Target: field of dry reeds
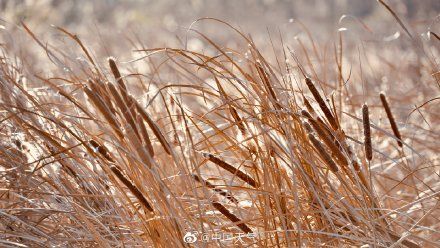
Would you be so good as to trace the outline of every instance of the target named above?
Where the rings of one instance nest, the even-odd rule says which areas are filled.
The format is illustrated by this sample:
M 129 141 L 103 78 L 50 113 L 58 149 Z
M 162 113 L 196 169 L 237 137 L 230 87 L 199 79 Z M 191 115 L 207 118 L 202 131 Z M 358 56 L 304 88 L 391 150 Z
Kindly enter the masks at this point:
M 440 34 L 436 17 L 414 27 L 388 1 L 373 2 L 389 19 L 376 22 L 393 29 L 388 34 L 376 32 L 376 27 L 352 16 L 342 16 L 331 37 L 314 38 L 321 35 L 298 19 L 287 23 L 297 29 L 295 34 L 280 29 L 260 30 L 263 34 L 255 39 L 239 27 L 217 18 L 201 18 L 185 29 L 186 34 L 171 46 L 145 42 L 134 34 L 127 38 L 115 34 L 115 40 L 83 39 L 73 29 L 46 24 L 43 29 L 51 30 L 52 37 L 35 31 L 40 28 L 25 20 L 15 23 L 1 19 L 0 30 L 0 247 L 440 247 Z M 105 50 L 119 38 L 129 40 L 114 53 Z M 200 24 L 222 33 L 226 39 L 196 29 Z

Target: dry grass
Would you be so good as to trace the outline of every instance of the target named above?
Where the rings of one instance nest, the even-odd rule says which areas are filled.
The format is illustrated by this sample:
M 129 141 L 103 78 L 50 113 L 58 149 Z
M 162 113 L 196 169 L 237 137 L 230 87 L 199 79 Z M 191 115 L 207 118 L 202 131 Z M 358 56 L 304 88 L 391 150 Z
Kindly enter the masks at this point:
M 206 52 L 177 48 L 135 49 L 135 59 L 129 63 L 122 63 L 113 58 L 95 58 L 78 37 L 63 28 L 58 30 L 77 44 L 85 60 L 73 60 L 55 46 L 47 46 L 23 23 L 23 31 L 38 43 L 54 64 L 44 72 L 35 72 L 20 54 L 11 54 L 6 43 L 3 47 L 0 59 L 0 220 L 0 246 L 9 247 L 77 247 L 188 247 L 183 238 L 189 232 L 195 232 L 199 240 L 194 245 L 200 246 L 311 247 L 363 246 L 368 247 L 436 247 L 440 246 L 439 169 L 439 130 L 438 98 L 431 97 L 440 91 L 437 40 L 417 41 L 414 35 L 407 38 L 410 44 L 403 51 L 417 58 L 417 63 L 404 61 L 394 62 L 364 49 L 362 58 L 370 64 L 351 61 L 353 71 L 346 69 L 349 52 L 335 46 L 334 55 L 326 46 L 320 47 L 311 39 L 291 47 L 280 41 L 279 45 L 267 42 L 275 54 L 275 59 L 268 59 L 267 51 L 259 50 L 252 39 L 228 24 L 214 19 L 202 20 L 235 32 L 233 38 L 242 43 L 238 49 L 228 48 L 193 30 L 209 48 Z M 380 91 L 377 72 L 387 78 L 390 103 Z M 231 240 L 212 238 L 219 234 L 231 234 Z M 417 73 L 400 69 L 407 62 Z M 142 66 L 149 68 L 147 73 L 137 71 Z M 401 84 L 407 94 L 395 88 Z M 410 34 L 399 18 L 398 23 Z M 343 35 L 336 45 L 343 45 Z

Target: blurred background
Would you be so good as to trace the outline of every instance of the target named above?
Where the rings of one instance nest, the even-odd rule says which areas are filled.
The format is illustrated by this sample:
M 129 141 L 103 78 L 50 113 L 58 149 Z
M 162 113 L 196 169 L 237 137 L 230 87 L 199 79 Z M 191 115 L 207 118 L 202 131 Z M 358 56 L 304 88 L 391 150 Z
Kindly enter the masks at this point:
M 23 21 L 29 24 L 35 32 L 46 33 L 49 25 L 61 26 L 85 38 L 100 36 L 104 38 L 123 35 L 124 37 L 134 33 L 141 38 L 151 41 L 168 41 L 176 35 L 184 33 L 194 20 L 204 17 L 214 17 L 228 22 L 255 36 L 268 34 L 266 29 L 286 31 L 290 23 L 300 21 L 308 28 L 312 28 L 314 38 L 329 37 L 329 33 L 334 33 L 336 28 L 353 22 L 354 18 L 347 18 L 338 23 L 342 15 L 349 15 L 357 18 L 366 24 L 374 32 L 381 33 L 391 25 L 397 30 L 398 26 L 391 15 L 375 0 L 244 0 L 240 1 L 232 0 L 165 0 L 155 1 L 127 0 L 123 1 L 111 0 L 95 0 L 91 1 L 75 0 L 68 1 L 58 0 L 0 0 L 0 17 L 5 23 L 16 24 Z M 416 30 L 421 27 L 426 28 L 435 17 L 440 14 L 440 0 L 387 0 L 386 3 L 390 5 L 410 27 Z M 206 23 L 199 23 L 196 28 L 201 31 L 212 35 L 216 38 L 226 38 L 221 31 Z
M 415 78 L 420 79 L 422 75 L 417 66 L 420 62 L 416 56 L 413 44 L 393 16 L 377 0 L 208 0 L 169 0 L 153 1 L 127 0 L 123 1 L 111 0 L 84 1 L 80 0 L 63 1 L 59 0 L 0 0 L 0 44 L 13 54 L 21 56 L 24 62 L 33 65 L 28 67 L 36 71 L 30 73 L 48 72 L 49 63 L 43 63 L 43 58 L 47 58 L 47 54 L 23 29 L 21 22 L 25 23 L 45 47 L 50 47 L 67 59 L 77 58 L 84 60 L 84 55 L 74 41 L 54 27 L 59 26 L 78 36 L 85 45 L 102 64 L 108 56 L 115 56 L 120 61 L 129 61 L 140 56 L 136 49 L 165 47 L 177 47 L 207 53 L 216 52 L 208 42 L 195 32 L 187 31 L 190 27 L 202 33 L 223 47 L 240 50 L 247 45 L 239 35 L 225 25 L 211 20 L 195 21 L 204 17 L 218 18 L 236 27 L 245 34 L 250 34 L 254 42 L 270 61 L 275 61 L 274 56 L 281 54 L 283 47 L 288 47 L 296 51 L 305 64 L 305 47 L 311 53 L 315 44 L 322 55 L 330 61 L 334 61 L 334 48 L 339 46 L 339 33 L 343 35 L 344 58 L 350 66 L 360 59 L 360 50 L 365 58 L 372 57 L 368 61 L 376 86 L 381 90 L 387 90 L 382 82 L 388 76 L 405 82 L 411 79 L 401 76 L 400 71 L 414 71 Z M 440 0 L 385 0 L 416 38 L 428 40 L 428 30 L 440 34 Z M 352 75 L 353 80 L 364 80 L 366 71 L 360 71 L 357 77 L 351 67 L 345 65 L 346 75 Z M 398 53 L 401 64 L 391 66 Z M 138 65 L 137 71 L 148 72 L 148 68 Z M 434 39 L 426 43 L 430 46 L 439 46 Z M 321 63 L 311 56 L 311 63 Z M 391 71 L 383 70 L 385 62 Z M 330 72 L 335 68 L 328 66 Z M 321 76 L 328 72 L 323 71 Z
M 96 0 L 92 1 L 74 0 L 69 1 L 53 0 L 0 0 L 0 45 L 12 54 L 19 55 L 24 63 L 29 63 L 34 71 L 29 74 L 45 72 L 52 66 L 48 61 L 46 52 L 24 31 L 21 22 L 25 23 L 45 47 L 50 47 L 62 55 L 65 59 L 74 58 L 84 59 L 78 44 L 54 27 L 61 27 L 78 36 L 101 64 L 107 56 L 115 56 L 121 61 L 129 61 L 140 56 L 136 49 L 165 47 L 185 48 L 206 53 L 215 52 L 205 39 L 196 33 L 188 30 L 190 27 L 202 33 L 223 47 L 240 50 L 247 45 L 242 38 L 225 25 L 211 20 L 195 21 L 204 17 L 218 18 L 236 27 L 246 35 L 251 35 L 254 43 L 272 60 L 282 52 L 282 47 L 288 47 L 298 52 L 300 58 L 305 58 L 305 48 L 312 52 L 315 44 L 323 55 L 333 61 L 334 48 L 339 46 L 339 33 L 343 35 L 344 58 L 350 64 L 359 60 L 359 50 L 372 58 L 368 62 L 377 85 L 382 91 L 387 89 L 380 82 L 387 79 L 383 76 L 391 76 L 404 82 L 411 79 L 401 76 L 399 71 L 414 71 L 413 75 L 420 79 L 422 73 L 416 68 L 419 63 L 412 43 L 393 16 L 377 0 L 208 0 L 167 0 L 153 1 L 127 0 L 123 1 L 111 0 Z M 385 2 L 394 10 L 415 37 L 428 40 L 428 30 L 440 34 L 440 0 L 386 0 Z M 346 75 L 353 74 L 352 79 L 362 80 L 362 73 L 356 78 L 350 67 L 345 66 Z M 400 56 L 399 61 L 406 61 L 399 66 L 390 66 L 396 59 L 396 53 Z M 390 68 L 391 72 L 382 70 L 384 60 Z M 428 46 L 438 46 L 432 38 Z M 144 69 L 140 66 L 136 70 L 147 72 L 148 68 Z M 311 57 L 312 63 L 319 63 Z

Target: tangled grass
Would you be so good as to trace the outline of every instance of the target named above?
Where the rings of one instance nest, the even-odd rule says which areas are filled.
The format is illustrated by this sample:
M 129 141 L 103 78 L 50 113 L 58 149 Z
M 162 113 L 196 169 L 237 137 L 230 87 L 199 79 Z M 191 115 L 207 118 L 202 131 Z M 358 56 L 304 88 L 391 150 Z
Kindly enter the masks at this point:
M 323 247 L 355 246 L 372 247 L 439 247 L 439 152 L 439 126 L 438 97 L 440 77 L 438 63 L 439 42 L 433 32 L 431 41 L 423 41 L 413 36 L 404 37 L 406 44 L 397 55 L 392 48 L 361 51 L 357 61 L 345 54 L 342 32 L 333 50 L 316 44 L 310 36 L 294 47 L 268 40 L 267 49 L 259 50 L 251 38 L 223 21 L 208 18 L 200 21 L 221 23 L 226 29 L 232 29 L 241 44 L 237 49 L 228 48 L 193 30 L 208 47 L 205 51 L 176 48 L 135 48 L 133 61 L 121 63 L 114 58 L 95 58 L 78 37 L 63 28 L 58 31 L 73 41 L 82 52 L 80 61 L 70 57 L 60 47 L 47 46 L 24 23 L 21 28 L 47 55 L 55 68 L 36 73 L 20 54 L 11 54 L 7 44 L 2 46 L 0 62 L 0 137 L 0 245 L 7 247 L 112 247 L 185 247 L 196 238 L 194 246 Z M 263 54 L 272 48 L 276 57 L 271 60 Z

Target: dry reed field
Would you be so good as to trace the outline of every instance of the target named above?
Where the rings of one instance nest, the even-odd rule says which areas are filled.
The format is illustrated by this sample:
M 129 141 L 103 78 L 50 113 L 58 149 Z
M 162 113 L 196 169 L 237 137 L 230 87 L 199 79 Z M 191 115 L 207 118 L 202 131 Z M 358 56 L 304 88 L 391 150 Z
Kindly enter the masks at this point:
M 439 15 L 418 24 L 409 21 L 387 0 L 372 3 L 388 19 L 370 22 L 348 15 L 341 17 L 330 37 L 297 20 L 286 21 L 298 30 L 290 33 L 280 29 L 260 30 L 263 34 L 255 38 L 240 27 L 222 19 L 201 17 L 185 28 L 185 34 L 170 46 L 160 42 L 146 43 L 132 32 L 126 37 L 117 35 L 109 41 L 94 33 L 84 39 L 69 27 L 46 24 L 37 26 L 24 20 L 16 22 L 0 18 L 0 247 L 440 247 L 440 32 Z M 105 50 L 119 39 L 127 41 L 122 48 Z M 199 24 L 221 34 L 224 38 L 197 28 Z M 379 23 L 392 31 L 381 32 L 372 23 Z M 41 28 L 53 32 L 51 37 L 36 31 Z

